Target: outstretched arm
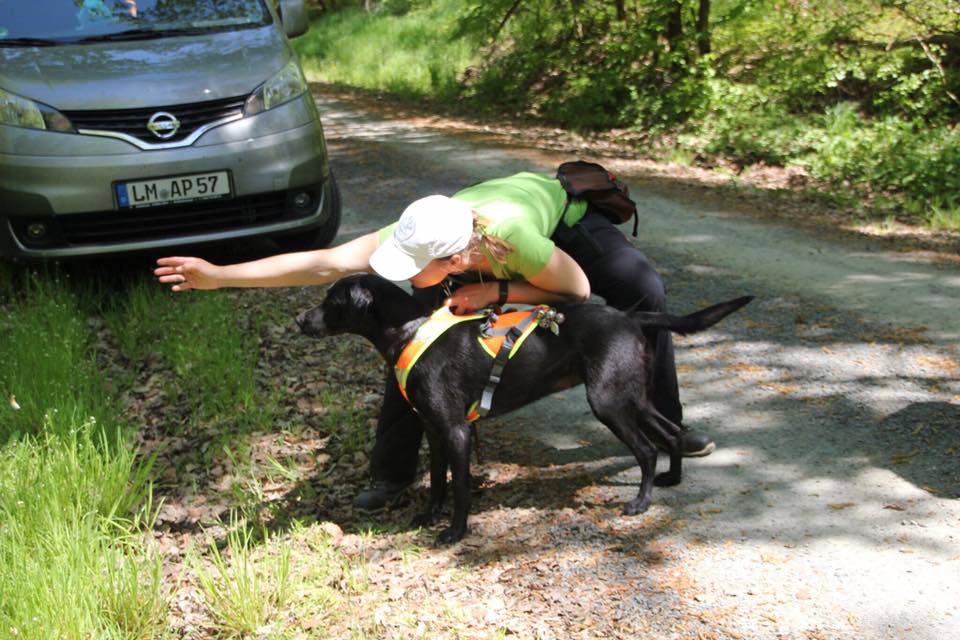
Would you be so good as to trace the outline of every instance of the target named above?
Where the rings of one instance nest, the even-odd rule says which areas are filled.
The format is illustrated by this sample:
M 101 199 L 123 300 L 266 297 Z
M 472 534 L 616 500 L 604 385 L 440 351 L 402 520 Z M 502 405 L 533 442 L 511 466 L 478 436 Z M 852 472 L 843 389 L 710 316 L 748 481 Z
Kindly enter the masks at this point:
M 378 232 L 373 232 L 332 248 L 293 253 L 280 254 L 254 261 L 229 265 L 215 265 L 197 257 L 167 257 L 158 259 L 154 273 L 161 283 L 170 284 L 173 291 L 182 291 L 190 289 L 212 289 L 232 287 L 281 287 L 325 284 L 351 273 L 369 271 L 369 258 L 379 245 Z

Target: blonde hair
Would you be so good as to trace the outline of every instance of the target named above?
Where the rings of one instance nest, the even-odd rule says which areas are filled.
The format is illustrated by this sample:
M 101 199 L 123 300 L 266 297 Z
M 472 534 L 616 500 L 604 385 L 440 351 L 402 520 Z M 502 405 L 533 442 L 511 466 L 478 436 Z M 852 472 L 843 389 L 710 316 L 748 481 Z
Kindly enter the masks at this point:
M 489 234 L 487 228 L 492 222 L 488 219 L 484 218 L 474 211 L 473 216 L 473 233 L 467 248 L 463 251 L 472 256 L 484 256 L 499 264 L 504 264 L 508 256 L 515 250 L 515 246 L 511 243 L 498 237 Z

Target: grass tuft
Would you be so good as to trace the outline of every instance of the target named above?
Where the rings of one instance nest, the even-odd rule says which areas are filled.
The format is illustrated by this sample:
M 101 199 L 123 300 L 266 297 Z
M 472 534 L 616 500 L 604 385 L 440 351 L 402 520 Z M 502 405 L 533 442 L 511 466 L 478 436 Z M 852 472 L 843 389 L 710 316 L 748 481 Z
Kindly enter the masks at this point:
M 252 529 L 234 513 L 231 517 L 230 529 L 226 541 L 226 551 L 222 552 L 216 544 L 209 546 L 206 563 L 195 555 L 192 561 L 205 602 L 213 618 L 215 625 L 231 637 L 266 633 L 269 624 L 275 620 L 275 615 L 286 603 L 290 589 L 290 546 L 271 539 L 265 530 L 262 534 L 263 548 L 271 547 L 271 552 L 258 553 L 254 546 L 255 542 Z

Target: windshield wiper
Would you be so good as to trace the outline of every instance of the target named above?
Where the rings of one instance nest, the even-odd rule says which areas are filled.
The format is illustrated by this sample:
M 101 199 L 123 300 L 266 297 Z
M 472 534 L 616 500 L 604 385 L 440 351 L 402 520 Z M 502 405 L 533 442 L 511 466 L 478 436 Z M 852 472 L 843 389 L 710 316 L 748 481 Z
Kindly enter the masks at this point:
M 77 43 L 104 42 L 116 41 L 135 40 L 154 39 L 174 35 L 193 35 L 205 32 L 207 30 L 195 28 L 188 28 L 184 29 L 161 29 L 157 30 L 149 29 L 134 29 L 118 32 L 86 37 L 71 41 Z
M 53 46 L 63 44 L 63 41 L 49 39 L 29 37 L 21 37 L 17 38 L 0 39 L 0 46 L 38 46 L 36 47 Z

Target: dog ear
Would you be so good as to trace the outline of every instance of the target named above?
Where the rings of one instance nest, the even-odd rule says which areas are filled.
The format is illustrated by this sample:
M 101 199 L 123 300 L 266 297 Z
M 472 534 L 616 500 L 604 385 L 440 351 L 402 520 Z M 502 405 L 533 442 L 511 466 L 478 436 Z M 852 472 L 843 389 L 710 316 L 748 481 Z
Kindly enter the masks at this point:
M 377 317 L 377 307 L 374 296 L 370 289 L 358 283 L 351 287 L 349 291 L 351 306 L 361 317 L 366 316 L 370 316 Z

